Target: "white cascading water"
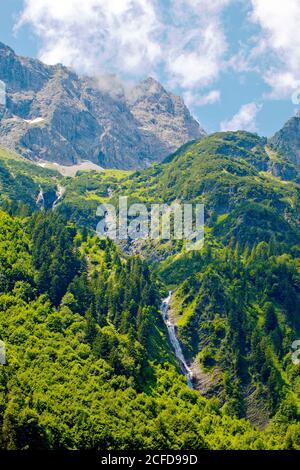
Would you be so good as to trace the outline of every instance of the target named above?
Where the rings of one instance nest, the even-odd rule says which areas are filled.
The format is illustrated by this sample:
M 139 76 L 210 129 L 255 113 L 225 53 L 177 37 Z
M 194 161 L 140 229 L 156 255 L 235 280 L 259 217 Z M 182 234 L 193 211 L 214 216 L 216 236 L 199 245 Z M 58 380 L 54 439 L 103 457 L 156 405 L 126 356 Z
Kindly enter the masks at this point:
M 178 339 L 176 333 L 175 325 L 170 321 L 168 313 L 169 313 L 169 310 L 172 294 L 170 290 L 168 297 L 162 301 L 161 308 L 161 312 L 165 323 L 168 330 L 170 341 L 174 349 L 176 357 L 180 364 L 184 374 L 187 378 L 188 387 L 193 388 L 193 375 L 191 370 L 187 364 L 186 360 L 185 360 L 183 352 Z
M 52 209 L 54 210 L 55 208 L 62 198 L 63 194 L 64 196 L 65 188 L 61 186 L 58 186 L 57 189 L 56 194 L 56 198 L 54 202 L 53 201 Z
M 40 211 L 45 209 L 45 203 L 43 190 L 40 184 L 39 187 L 40 191 L 39 193 L 36 200 L 36 203 Z

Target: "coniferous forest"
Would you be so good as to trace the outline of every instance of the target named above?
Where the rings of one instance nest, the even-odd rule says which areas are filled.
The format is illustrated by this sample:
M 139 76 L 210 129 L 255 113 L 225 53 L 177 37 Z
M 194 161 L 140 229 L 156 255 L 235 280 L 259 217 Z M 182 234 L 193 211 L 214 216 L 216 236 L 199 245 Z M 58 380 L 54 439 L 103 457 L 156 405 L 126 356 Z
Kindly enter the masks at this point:
M 103 465 L 136 469 L 146 465 L 189 465 L 202 470 L 234 464 L 274 463 L 293 467 L 300 445 L 300 0 L 0 0 L 0 468 L 49 466 L 68 469 L 69 464 L 97 470 Z
M 300 368 L 292 359 L 294 342 L 300 338 L 299 169 L 269 148 L 264 140 L 253 134 L 239 132 L 215 134 L 184 146 L 162 163 L 137 171 L 79 172 L 72 178 L 38 166 L 4 150 L 0 151 L 0 338 L 5 345 L 6 363 L 0 366 L 0 447 L 7 450 L 28 449 L 164 450 L 234 449 L 239 450 L 300 450 Z M 199 251 L 187 251 L 184 241 L 168 240 L 119 243 L 109 239 L 100 239 L 95 233 L 98 203 L 115 202 L 121 193 L 132 201 L 146 204 L 177 201 L 202 202 L 205 206 L 205 244 Z M 189 386 L 175 355 L 161 311 L 161 301 L 172 291 L 170 314 L 183 352 L 193 374 L 193 389 Z M 65 187 L 63 197 L 55 204 L 57 185 Z M 42 206 L 39 197 L 41 187 L 44 193 Z

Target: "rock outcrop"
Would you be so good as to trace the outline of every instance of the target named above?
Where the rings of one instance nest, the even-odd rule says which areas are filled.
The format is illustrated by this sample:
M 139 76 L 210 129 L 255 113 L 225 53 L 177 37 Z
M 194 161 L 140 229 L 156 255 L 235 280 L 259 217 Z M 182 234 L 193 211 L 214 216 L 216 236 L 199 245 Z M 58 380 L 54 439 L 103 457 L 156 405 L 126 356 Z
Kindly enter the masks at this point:
M 168 92 L 155 80 L 150 78 L 137 85 L 129 93 L 125 93 L 122 85 L 113 77 L 108 76 L 95 78 L 80 77 L 72 71 L 62 65 L 48 66 L 35 59 L 25 58 L 17 56 L 12 49 L 0 43 L 0 78 L 6 86 L 6 108 L 0 112 L 0 145 L 11 149 L 32 160 L 45 160 L 70 165 L 86 160 L 93 162 L 103 167 L 110 167 L 131 169 L 146 167 L 154 161 L 160 161 L 187 141 L 199 138 L 204 133 L 199 124 L 190 114 L 182 99 Z
M 289 161 L 289 162 L 294 164 L 298 167 L 300 167 L 300 111 L 294 116 L 288 120 L 281 130 L 280 130 L 270 139 L 270 143 L 272 147 Z

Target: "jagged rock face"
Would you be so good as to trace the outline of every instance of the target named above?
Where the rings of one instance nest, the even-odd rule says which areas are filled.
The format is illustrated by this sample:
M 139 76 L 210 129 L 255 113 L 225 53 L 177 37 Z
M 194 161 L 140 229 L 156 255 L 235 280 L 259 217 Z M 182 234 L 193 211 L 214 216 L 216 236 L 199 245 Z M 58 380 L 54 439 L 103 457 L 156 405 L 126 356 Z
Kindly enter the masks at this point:
M 270 140 L 270 144 L 281 154 L 290 162 L 295 164 L 300 168 L 300 112 L 297 115 L 293 117 L 285 124 L 283 128 L 274 135 Z
M 185 143 L 195 138 L 205 135 L 205 131 L 199 127 L 199 123 L 192 118 L 181 97 L 175 95 L 167 92 L 157 81 L 152 78 L 148 78 L 133 88 L 127 96 L 127 101 L 130 109 L 139 124 L 139 129 L 148 135 L 148 140 L 151 146 L 157 147 L 157 152 L 160 153 L 160 146 L 164 147 L 165 156 L 171 153 Z
M 0 43 L 0 79 L 6 84 L 6 109 L 0 113 L 0 145 L 10 148 L 30 159 L 41 159 L 69 165 L 85 160 L 89 160 L 104 167 L 127 168 L 140 168 L 162 159 L 186 142 L 200 137 L 204 132 L 192 117 L 181 99 L 173 94 L 167 93 L 159 83 L 152 79 L 144 80 L 126 96 L 122 86 L 111 77 L 104 77 L 96 79 L 80 78 L 74 73 L 62 65 L 48 66 L 37 60 L 19 57 L 9 48 Z

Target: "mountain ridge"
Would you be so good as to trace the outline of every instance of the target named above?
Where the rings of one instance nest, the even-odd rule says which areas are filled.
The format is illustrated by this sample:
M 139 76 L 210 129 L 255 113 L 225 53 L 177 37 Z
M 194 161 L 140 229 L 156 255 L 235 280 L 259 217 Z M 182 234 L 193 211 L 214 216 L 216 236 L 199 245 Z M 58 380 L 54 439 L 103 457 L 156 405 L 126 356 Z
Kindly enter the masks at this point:
M 74 178 L 67 178 L 0 149 L 0 207 L 19 218 L 11 219 L 0 211 L 4 240 L 11 238 L 5 227 L 12 225 L 12 233 L 20 233 L 13 227 L 17 223 L 25 233 L 17 236 L 18 243 L 10 243 L 10 259 L 17 260 L 2 274 L 3 306 L 7 303 L 7 294 L 17 309 L 23 308 L 27 290 L 25 280 L 50 298 L 53 304 L 52 314 L 45 311 L 43 326 L 54 334 L 62 335 L 60 345 L 64 346 L 64 332 L 72 320 L 85 325 L 75 346 L 88 348 L 77 352 L 92 361 L 95 357 L 108 362 L 113 380 L 121 380 L 120 375 L 127 377 L 139 397 L 141 392 L 168 393 L 169 387 L 155 381 L 159 370 L 150 364 L 153 358 L 163 365 L 162 373 L 166 379 L 172 364 L 172 351 L 158 312 L 159 300 L 165 297 L 167 291 L 173 291 L 170 315 L 188 367 L 192 370 L 194 391 L 187 388 L 185 381 L 175 370 L 170 381 L 178 394 L 177 381 L 181 381 L 187 395 L 218 410 L 224 419 L 237 419 L 251 430 L 256 426 L 267 448 L 281 446 L 286 449 L 299 445 L 299 371 L 291 360 L 291 344 L 299 335 L 300 327 L 298 307 L 300 301 L 299 198 L 300 193 L 299 172 L 294 165 L 295 177 L 287 180 L 284 172 L 277 174 L 277 164 L 284 165 L 279 156 L 269 149 L 266 139 L 247 132 L 229 132 L 214 134 L 183 146 L 163 162 L 133 173 L 113 171 L 93 172 L 78 172 Z M 120 194 L 129 196 L 129 202 L 156 203 L 178 201 L 205 204 L 205 244 L 201 250 L 187 252 L 184 240 L 128 241 L 127 246 L 95 238 L 97 206 L 102 203 L 115 204 Z M 5 338 L 11 351 L 17 352 L 14 346 L 17 316 L 8 315 L 4 307 L 0 324 L 6 333 L 7 320 L 12 326 Z M 35 264 L 24 272 L 20 269 L 18 261 L 20 254 L 14 252 L 31 233 L 32 252 L 24 248 L 22 258 Z M 26 320 L 30 322 L 37 309 L 35 299 L 26 306 Z M 38 408 L 36 420 L 49 432 L 44 413 Z M 66 189 L 59 203 L 52 205 L 58 185 Z M 41 189 L 45 195 L 45 210 L 41 211 L 36 197 Z M 106 388 L 103 396 L 111 400 L 111 385 L 105 380 Z M 139 362 L 141 346 L 148 355 L 149 361 Z M 27 372 L 31 365 L 18 356 L 18 362 Z M 82 260 L 82 267 L 75 258 L 73 268 L 69 264 L 75 252 Z M 56 407 L 53 402 L 50 414 L 55 423 Z M 68 373 L 63 369 L 63 380 L 68 388 Z M 29 355 L 40 360 L 38 351 L 32 350 Z M 147 286 L 141 286 L 144 272 L 147 276 Z M 57 367 L 51 356 L 45 363 Z M 17 326 L 21 329 L 18 341 L 23 341 L 22 325 Z M 59 413 L 59 421 L 69 416 Z M 191 401 L 184 399 L 180 409 Z M 7 410 L 3 420 L 8 420 L 10 415 Z M 65 239 L 64 243 L 59 242 L 62 232 Z M 36 388 L 40 387 L 38 379 L 34 378 Z M 66 273 L 72 281 L 67 285 Z M 71 329 L 67 337 L 74 338 Z M 9 436 L 4 432 L 5 444 Z M 215 424 L 212 429 L 221 432 Z M 122 425 L 118 417 L 116 426 Z
M 147 167 L 152 161 L 160 161 L 187 141 L 201 137 L 204 133 L 199 124 L 191 115 L 182 99 L 168 92 L 152 78 L 146 79 L 139 84 L 127 95 L 121 84 L 117 88 L 117 92 L 110 92 L 117 82 L 108 77 L 80 77 L 73 71 L 62 65 L 48 66 L 38 60 L 17 56 L 12 49 L 0 43 L 0 79 L 6 84 L 6 109 L 0 112 L 0 145 L 11 149 L 32 160 L 40 159 L 70 165 L 86 159 L 101 166 L 127 169 Z M 139 90 L 140 99 L 137 107 L 131 97 Z M 153 102 L 151 112 L 147 108 L 149 101 Z M 154 85 L 156 92 L 152 91 Z
M 269 141 L 272 147 L 282 155 L 289 162 L 294 164 L 298 167 L 300 167 L 300 111 L 298 111 L 295 116 L 292 116 L 284 125 Z

